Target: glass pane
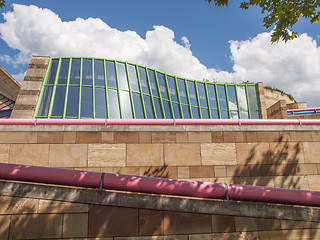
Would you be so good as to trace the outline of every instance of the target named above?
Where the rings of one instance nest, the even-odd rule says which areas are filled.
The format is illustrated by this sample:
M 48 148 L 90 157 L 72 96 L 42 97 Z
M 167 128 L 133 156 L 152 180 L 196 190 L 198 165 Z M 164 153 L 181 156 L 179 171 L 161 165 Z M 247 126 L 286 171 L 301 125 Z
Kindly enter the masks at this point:
M 202 119 L 209 119 L 209 114 L 208 109 L 203 109 L 202 107 L 201 111 Z
M 169 87 L 170 97 L 171 97 L 171 101 L 178 102 L 176 87 L 174 78 L 170 76 L 167 76 L 168 83 Z
M 246 95 L 245 86 L 237 86 L 237 91 L 238 101 L 240 106 L 240 110 L 248 110 L 247 104 L 247 100 Z
M 230 113 L 231 117 L 229 118 L 234 119 L 238 119 L 239 117 L 238 116 L 238 112 L 236 111 L 230 111 Z
M 211 118 L 214 119 L 219 119 L 218 111 L 216 110 L 210 110 L 211 112 Z
M 67 84 L 68 75 L 69 65 L 69 59 L 61 59 L 61 62 L 59 75 L 58 84 Z
M 210 108 L 217 108 L 215 109 L 219 108 L 217 106 L 216 96 L 215 89 L 215 85 L 211 84 L 207 84 L 208 95 L 209 99 Z
M 259 113 L 258 111 L 251 111 L 251 119 L 259 119 L 260 118 Z
M 80 77 L 81 63 L 81 59 L 72 59 L 71 71 L 70 76 L 70 84 L 72 84 L 79 85 L 80 83 Z
M 105 88 L 95 88 L 95 118 L 99 118 L 106 119 L 107 117 L 106 99 L 106 93 Z
M 107 85 L 108 89 L 109 87 L 113 88 L 117 88 L 118 85 L 117 84 L 116 77 L 115 66 L 114 62 L 108 61 L 106 61 L 106 67 L 107 81 Z
M 55 83 L 55 79 L 58 65 L 59 61 L 58 59 L 54 59 L 53 61 L 52 59 L 52 63 L 50 71 L 49 76 L 47 83 L 48 84 L 53 84 Z
M 225 86 L 223 85 L 217 85 L 218 96 L 220 109 L 228 109 L 227 106 L 226 96 L 225 91 Z
M 229 109 L 231 110 L 235 110 L 239 109 L 237 107 L 237 101 L 235 89 L 235 86 L 231 85 L 228 85 L 227 87 L 228 97 L 229 103 L 228 101 L 229 107 Z
M 185 119 L 190 119 L 190 116 L 189 107 L 185 105 L 182 105 L 183 117 Z
M 174 103 L 172 104 L 174 113 L 174 118 L 179 119 L 181 118 L 180 109 L 178 104 Z
M 165 82 L 164 75 L 165 74 L 159 73 L 157 71 L 157 76 L 159 84 L 160 91 L 161 93 L 161 97 L 168 100 L 169 99 L 168 96 Z
M 179 90 L 179 94 L 181 103 L 186 104 L 188 104 L 187 96 L 186 95 L 186 91 L 185 84 L 184 80 L 178 78 L 177 81 Z
M 241 119 L 248 119 L 249 118 L 248 114 L 249 113 L 245 111 L 241 111 L 240 114 Z
M 163 101 L 163 105 L 165 114 L 165 118 L 168 119 L 172 119 L 170 104 L 168 101 Z
M 221 119 L 229 119 L 228 112 L 226 111 L 220 111 L 220 115 Z
M 150 70 L 148 70 L 148 72 L 150 83 L 153 96 L 159 97 L 159 94 L 156 82 L 155 75 L 154 71 Z
M 108 89 L 108 102 L 109 118 L 112 119 L 119 119 L 120 117 L 119 103 L 118 98 L 118 94 L 117 90 Z
M 92 60 L 90 59 L 83 59 L 82 76 L 82 85 L 92 85 L 93 81 L 92 64 Z
M 129 64 L 128 67 L 129 79 L 132 92 L 133 91 L 140 92 L 139 86 L 138 84 L 138 80 L 135 66 Z
M 80 88 L 76 86 L 69 86 L 68 92 L 68 96 L 66 112 L 66 116 L 69 117 L 74 117 L 78 118 L 79 106 L 79 90 Z
M 157 117 L 157 119 L 162 119 L 163 117 L 161 109 L 160 100 L 158 98 L 154 98 L 154 103 L 156 111 Z
M 100 86 L 105 87 L 105 77 L 104 68 L 104 64 L 103 60 L 94 60 L 94 80 L 95 86 Z
M 250 110 L 259 110 L 258 104 L 256 91 L 256 87 L 254 86 L 247 86 L 248 95 L 249 99 L 249 102 Z
M 146 72 L 144 68 L 140 67 L 138 67 L 139 71 L 140 83 L 142 88 L 142 92 L 148 94 L 150 94 L 148 83 L 146 75 Z
M 64 110 L 65 99 L 66 91 L 66 86 L 57 86 L 56 88 L 54 100 L 53 106 L 51 114 L 51 116 L 63 116 Z
M 117 68 L 118 78 L 119 88 L 122 89 L 127 90 L 129 89 L 128 86 L 127 76 L 125 66 L 125 64 L 121 63 L 117 63 Z
M 200 104 L 201 108 L 202 107 L 208 108 L 206 94 L 205 90 L 205 86 L 204 83 L 197 83 L 198 93 Z
M 132 93 L 133 100 L 134 104 L 135 114 L 136 119 L 143 119 L 144 117 L 143 108 L 140 94 L 134 93 Z
M 200 118 L 199 113 L 199 109 L 194 107 L 191 108 L 192 111 L 193 119 L 199 119 Z
M 133 118 L 131 105 L 129 92 L 125 91 L 120 91 L 120 98 L 122 114 L 122 118 L 125 119 L 131 119 Z
M 42 97 L 40 106 L 39 107 L 38 116 L 48 116 L 48 113 L 53 90 L 53 86 L 46 86 L 44 89 L 43 97 Z
M 150 119 L 154 119 L 155 117 L 153 111 L 151 99 L 149 96 L 144 95 L 145 111 L 146 109 L 147 118 Z
M 189 97 L 191 105 L 196 106 L 198 106 L 197 98 L 196 95 L 194 82 L 190 81 L 187 81 L 187 82 Z
M 82 87 L 81 90 L 81 108 L 80 117 L 89 118 L 93 118 L 93 89 L 90 87 Z

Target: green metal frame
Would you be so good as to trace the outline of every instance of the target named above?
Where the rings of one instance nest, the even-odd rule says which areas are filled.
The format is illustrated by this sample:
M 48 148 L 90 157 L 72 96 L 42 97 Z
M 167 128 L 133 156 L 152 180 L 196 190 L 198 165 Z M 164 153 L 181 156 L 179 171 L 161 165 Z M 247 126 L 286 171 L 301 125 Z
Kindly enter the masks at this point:
M 140 65 L 128 62 L 99 58 L 63 57 L 65 58 L 51 58 L 41 90 L 39 98 L 33 117 L 36 118 L 75 118 L 66 116 L 66 112 L 68 101 L 68 95 L 70 86 L 75 86 L 79 87 L 78 118 L 81 118 L 81 107 L 82 87 L 88 87 L 92 88 L 92 104 L 93 118 L 96 118 L 96 107 L 95 100 L 96 88 L 100 88 L 105 89 L 106 99 L 106 116 L 108 119 L 110 115 L 109 106 L 108 89 L 117 91 L 118 102 L 117 106 L 119 109 L 120 118 L 123 118 L 124 114 L 121 103 L 121 98 L 120 93 L 124 91 L 129 93 L 132 115 L 133 119 L 137 117 L 136 108 L 134 104 L 133 94 L 139 94 L 144 118 L 148 118 L 144 97 L 146 96 L 150 98 L 154 118 L 166 118 L 163 101 L 168 101 L 170 108 L 170 113 L 175 119 L 174 104 L 178 104 L 181 118 L 184 118 L 183 106 L 188 106 L 190 118 L 193 118 L 192 108 L 197 108 L 200 118 L 202 118 L 202 109 L 208 111 L 209 118 L 213 118 L 211 110 L 217 111 L 218 117 L 221 118 L 221 110 L 219 100 L 218 85 L 223 85 L 225 93 L 227 106 L 227 112 L 230 119 L 231 117 L 231 112 L 229 104 L 229 99 L 227 86 L 234 86 L 237 108 L 238 117 L 241 118 L 241 112 L 246 112 L 249 118 L 251 118 L 252 111 L 258 111 L 250 109 L 248 90 L 248 86 L 255 86 L 259 116 L 261 119 L 261 106 L 258 91 L 257 84 L 251 83 L 240 84 L 230 83 L 218 83 L 199 81 L 179 77 Z M 63 116 L 52 116 L 52 111 L 56 93 L 57 86 L 65 86 L 66 88 Z M 44 96 L 44 91 L 46 86 L 52 86 L 53 88 L 48 111 L 48 116 L 38 116 L 39 108 Z M 83 63 L 85 58 L 91 60 L 92 68 L 92 85 L 83 85 Z M 97 86 L 95 76 L 95 61 L 103 60 L 103 67 L 105 86 Z M 114 62 L 114 70 L 116 77 L 117 88 L 107 86 L 108 82 L 106 68 L 107 61 Z M 80 75 L 79 84 L 70 84 L 71 73 L 72 69 L 72 63 L 74 59 L 80 59 Z M 66 84 L 57 84 L 60 74 L 62 59 L 69 59 L 69 65 Z M 119 78 L 119 74 L 117 64 L 122 64 L 124 65 L 128 89 L 120 89 Z M 244 86 L 247 107 L 247 111 L 241 110 L 239 102 L 238 86 Z M 139 91 L 133 90 L 130 83 L 130 75 L 128 65 L 133 65 L 136 76 Z M 54 84 L 48 84 L 49 74 L 54 60 L 58 61 L 56 76 Z M 183 80 L 185 88 L 188 105 L 182 103 L 178 83 L 178 78 Z M 207 108 L 201 106 L 198 88 L 198 83 L 204 84 L 204 88 L 207 106 Z M 164 99 L 161 93 L 158 78 L 158 74 L 163 74 L 168 99 Z M 197 106 L 191 105 L 188 82 L 192 82 L 194 86 L 196 96 Z M 214 88 L 217 108 L 210 105 L 208 86 L 213 84 Z M 149 90 L 149 94 L 143 92 L 141 78 L 139 68 L 142 68 L 146 75 L 147 87 Z M 172 101 L 168 79 L 168 77 L 172 77 L 177 97 L 177 101 Z M 153 72 L 156 86 L 159 96 L 155 96 L 152 90 L 149 71 Z M 155 102 L 155 98 L 159 99 L 162 116 L 157 116 Z

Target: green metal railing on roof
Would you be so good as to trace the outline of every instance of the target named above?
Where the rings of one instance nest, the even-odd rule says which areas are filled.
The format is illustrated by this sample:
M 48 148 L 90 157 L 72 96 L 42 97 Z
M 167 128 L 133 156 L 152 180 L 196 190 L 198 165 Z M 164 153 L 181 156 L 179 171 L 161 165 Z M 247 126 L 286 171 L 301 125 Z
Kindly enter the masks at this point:
M 150 68 L 127 62 L 96 58 L 52 58 L 48 67 L 38 103 L 34 115 L 37 118 L 146 118 L 150 119 L 155 118 L 186 118 L 262 118 L 256 84 L 250 83 L 243 84 L 219 83 L 192 80 L 175 76 Z

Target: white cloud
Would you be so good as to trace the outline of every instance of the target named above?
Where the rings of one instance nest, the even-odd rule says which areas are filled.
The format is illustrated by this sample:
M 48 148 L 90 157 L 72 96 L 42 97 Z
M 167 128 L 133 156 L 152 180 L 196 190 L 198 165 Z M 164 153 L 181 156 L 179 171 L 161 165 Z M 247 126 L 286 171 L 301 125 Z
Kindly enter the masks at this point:
M 13 4 L 13 11 L 3 14 L 5 22 L 0 25 L 1 38 L 13 49 L 17 49 L 21 52 L 15 57 L 0 55 L 0 61 L 4 61 L 19 64 L 28 62 L 31 55 L 60 56 L 85 56 L 115 59 L 133 62 L 151 67 L 176 75 L 193 79 L 203 79 L 240 82 L 248 80 L 254 82 L 262 81 L 264 84 L 279 88 L 291 94 L 299 101 L 307 101 L 310 105 L 319 106 L 320 86 L 319 82 L 320 70 L 320 51 L 315 40 L 304 33 L 293 41 L 270 44 L 270 33 L 262 33 L 247 41 L 231 41 L 230 45 L 234 69 L 233 73 L 226 72 L 207 67 L 200 63 L 199 59 L 194 56 L 190 48 L 190 42 L 186 37 L 182 37 L 180 44 L 175 41 L 174 31 L 163 26 L 154 26 L 153 30 L 146 32 L 146 36 L 142 37 L 133 31 L 120 31 L 109 26 L 100 19 L 92 18 L 86 19 L 78 18 L 73 21 L 62 21 L 59 16 L 48 9 L 42 9 L 35 6 L 29 6 Z

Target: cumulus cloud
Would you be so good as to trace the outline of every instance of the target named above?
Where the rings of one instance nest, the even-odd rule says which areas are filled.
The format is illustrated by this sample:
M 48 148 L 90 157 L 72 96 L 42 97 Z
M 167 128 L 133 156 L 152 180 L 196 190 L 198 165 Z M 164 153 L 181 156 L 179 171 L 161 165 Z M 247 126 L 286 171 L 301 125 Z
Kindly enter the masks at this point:
M 191 45 L 187 37 L 182 37 L 180 45 L 175 39 L 174 31 L 164 26 L 154 26 L 152 30 L 148 31 L 145 36 L 139 36 L 135 31 L 121 31 L 111 27 L 100 19 L 94 18 L 83 19 L 79 17 L 73 21 L 62 21 L 60 17 L 49 9 L 42 9 L 38 7 L 13 4 L 13 11 L 2 14 L 5 22 L 0 25 L 0 36 L 13 49 L 21 51 L 16 57 L 0 55 L 0 61 L 22 64 L 28 62 L 31 55 L 60 56 L 69 56 L 98 57 L 128 61 L 158 69 L 171 74 L 198 80 L 207 79 L 211 80 L 236 82 L 249 81 L 256 82 L 260 81 L 267 85 L 279 88 L 291 94 L 299 101 L 307 101 L 310 106 L 320 105 L 318 101 L 320 93 L 319 81 L 320 67 L 320 51 L 316 41 L 306 34 L 303 34 L 296 39 L 285 43 L 281 42 L 270 44 L 270 33 L 262 33 L 247 41 L 230 41 L 231 58 L 234 64 L 232 73 L 205 67 L 193 54 L 190 48 Z

